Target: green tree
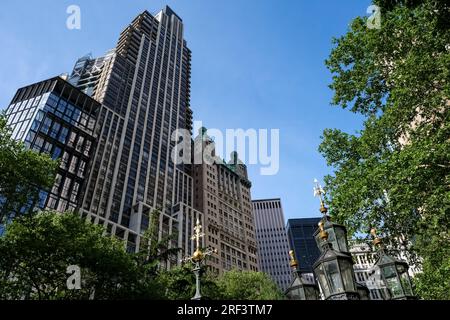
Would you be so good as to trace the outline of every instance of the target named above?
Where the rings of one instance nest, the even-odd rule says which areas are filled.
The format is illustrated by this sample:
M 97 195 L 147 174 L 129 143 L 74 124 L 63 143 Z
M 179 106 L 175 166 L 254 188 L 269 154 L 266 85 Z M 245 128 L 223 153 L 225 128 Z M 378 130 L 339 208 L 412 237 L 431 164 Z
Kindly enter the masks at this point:
M 218 279 L 217 284 L 221 293 L 221 298 L 229 300 L 281 300 L 285 298 L 277 286 L 267 274 L 259 272 L 232 270 L 227 272 L 226 272 Z
M 170 300 L 189 300 L 195 295 L 196 285 L 196 281 L 195 276 L 192 270 L 192 266 L 188 264 L 179 267 L 175 267 L 168 271 L 162 271 L 158 276 L 158 280 L 162 288 L 163 287 L 166 298 Z M 223 298 L 216 282 L 217 280 L 216 276 L 211 274 L 206 271 L 206 267 L 203 267 L 201 273 L 201 292 L 203 299 L 210 299 L 217 300 Z
M 139 251 L 136 255 L 136 259 L 141 267 L 146 269 L 148 276 L 156 277 L 161 268 L 165 268 L 169 260 L 176 259 L 180 248 L 173 246 L 176 244 L 177 234 L 176 232 L 163 236 L 160 240 L 159 233 L 159 223 L 161 212 L 158 210 L 154 210 L 150 215 L 150 221 L 148 229 L 143 234 L 141 237 Z
M 334 92 L 332 103 L 365 116 L 364 128 L 355 134 L 346 133 L 336 129 L 325 129 L 319 150 L 334 169 L 334 174 L 324 177 L 332 214 L 336 220 L 347 225 L 351 234 L 366 233 L 373 225 L 381 229 L 393 245 L 404 245 L 423 259 L 424 273 L 417 280 L 418 292 L 426 298 L 450 299 L 449 282 L 442 279 L 450 279 L 449 249 L 450 239 L 450 89 L 449 85 L 450 73 L 450 10 L 447 2 L 430 0 L 380 0 L 374 2 L 381 7 L 381 29 L 369 29 L 366 25 L 366 18 L 358 17 L 352 21 L 349 31 L 341 37 L 333 40 L 335 45 L 326 63 L 333 75 L 331 88 Z
M 11 132 L 8 126 L 5 117 L 0 115 L 0 225 L 6 223 L 9 219 L 22 214 L 29 214 L 34 212 L 39 200 L 39 192 L 52 186 L 58 163 L 45 154 L 39 154 L 30 150 L 26 149 L 23 143 L 16 141 L 11 138 Z
M 91 298 L 100 299 L 114 299 L 161 298 L 163 289 L 148 274 L 145 269 L 140 267 L 133 255 L 127 253 L 123 242 L 113 237 L 104 236 L 104 229 L 100 226 L 87 222 L 78 215 L 73 213 L 40 212 L 33 217 L 23 217 L 14 219 L 7 227 L 5 235 L 0 238 L 0 299 L 87 299 Z M 67 281 L 70 275 L 66 273 L 68 267 L 74 265 L 81 268 L 81 290 L 68 290 Z

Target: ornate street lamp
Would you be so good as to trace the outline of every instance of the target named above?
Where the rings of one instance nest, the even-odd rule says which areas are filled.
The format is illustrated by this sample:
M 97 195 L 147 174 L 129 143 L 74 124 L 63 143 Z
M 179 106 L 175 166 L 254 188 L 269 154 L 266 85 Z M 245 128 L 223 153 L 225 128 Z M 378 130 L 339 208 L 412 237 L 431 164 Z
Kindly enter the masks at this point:
M 328 209 L 325 205 L 323 197 L 325 193 L 319 182 L 315 178 L 314 196 L 319 197 L 321 205 L 320 211 L 323 215 L 322 221 L 324 230 L 328 233 L 328 240 L 332 245 L 334 250 L 350 255 L 348 243 L 347 238 L 347 231 L 345 226 L 332 222 L 330 217 L 327 215 Z M 316 243 L 322 253 L 322 241 L 319 234 L 319 228 L 314 234 L 314 236 Z
M 324 228 L 324 224 L 319 223 L 319 236 L 321 240 L 322 254 L 313 266 L 314 272 L 318 280 L 326 301 L 327 300 L 359 300 L 360 298 L 353 269 L 353 262 L 351 255 L 335 250 L 332 245 L 328 240 L 328 233 Z
M 294 252 L 292 249 L 289 253 L 291 259 L 290 263 L 294 280 L 292 282 L 290 286 L 285 293 L 289 300 L 319 300 L 319 291 L 318 286 L 314 283 L 309 283 L 302 277 L 302 273 L 297 269 L 298 263 L 294 256 Z
M 196 224 L 194 228 L 194 234 L 191 238 L 191 240 L 196 240 L 196 249 L 193 255 L 189 257 L 186 257 L 180 261 L 183 263 L 188 262 L 192 262 L 194 265 L 193 271 L 196 277 L 196 291 L 195 295 L 191 300 L 199 300 L 203 297 L 201 296 L 200 283 L 200 278 L 201 264 L 207 256 L 214 254 L 212 253 L 217 253 L 217 249 L 208 249 L 203 252 L 200 248 L 200 238 L 206 235 L 201 231 L 202 227 L 198 218 Z
M 408 273 L 409 266 L 406 262 L 393 258 L 386 253 L 381 239 L 377 237 L 376 229 L 372 229 L 370 234 L 374 237 L 373 244 L 378 249 L 375 267 L 379 270 L 379 274 L 382 285 L 387 290 L 381 290 L 384 300 L 410 300 L 417 299 L 414 295 L 411 280 Z

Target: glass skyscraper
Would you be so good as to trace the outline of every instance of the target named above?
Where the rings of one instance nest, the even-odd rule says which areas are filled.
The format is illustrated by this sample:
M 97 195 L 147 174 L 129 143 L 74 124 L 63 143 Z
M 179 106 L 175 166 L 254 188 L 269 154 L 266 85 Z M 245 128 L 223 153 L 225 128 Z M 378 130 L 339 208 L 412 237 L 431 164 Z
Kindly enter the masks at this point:
M 315 241 L 314 234 L 318 227 L 318 224 L 321 220 L 321 218 L 301 218 L 299 219 L 289 219 L 287 225 L 287 233 L 290 246 L 292 250 L 294 250 L 296 256 L 299 264 L 297 269 L 303 273 L 313 273 L 313 265 L 320 256 L 320 252 Z
M 86 179 L 96 140 L 94 131 L 97 117 L 100 108 L 100 104 L 61 78 L 56 77 L 19 89 L 6 111 L 7 123 L 12 129 L 12 138 L 23 141 L 27 147 L 38 152 L 48 153 L 53 159 L 61 159 L 61 163 L 58 169 L 55 182 L 51 190 L 42 190 L 40 196 L 40 207 L 58 210 L 58 211 L 75 210 L 82 198 L 86 183 Z

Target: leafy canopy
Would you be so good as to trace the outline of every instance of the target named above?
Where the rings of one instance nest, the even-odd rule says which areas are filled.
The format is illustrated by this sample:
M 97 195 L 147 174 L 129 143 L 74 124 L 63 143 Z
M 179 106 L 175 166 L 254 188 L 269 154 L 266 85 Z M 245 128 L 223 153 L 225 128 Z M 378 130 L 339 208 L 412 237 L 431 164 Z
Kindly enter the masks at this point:
M 393 244 L 406 246 L 421 257 L 424 265 L 423 283 L 417 284 L 422 296 L 433 298 L 449 298 L 450 286 L 449 248 L 450 244 L 450 78 L 450 7 L 446 1 L 421 0 L 399 1 L 380 0 L 374 2 L 381 7 L 381 29 L 369 29 L 366 25 L 366 18 L 358 17 L 353 20 L 347 33 L 334 41 L 334 47 L 326 63 L 333 76 L 331 88 L 335 93 L 331 103 L 365 116 L 364 129 L 353 135 L 337 129 L 325 129 L 319 150 L 334 169 L 334 174 L 325 177 L 328 198 L 334 218 L 348 226 L 351 234 L 366 233 L 372 226 L 381 229 Z M 437 287 L 444 286 L 446 290 Z
M 0 238 L 0 299 L 37 299 L 41 300 L 66 299 L 118 299 L 161 298 L 163 294 L 153 277 L 147 273 L 146 269 L 141 267 L 133 255 L 126 252 L 124 243 L 113 237 L 104 236 L 104 229 L 100 226 L 87 222 L 75 213 L 61 213 L 47 211 L 38 213 L 35 217 L 23 217 L 14 219 L 7 227 L 5 235 Z M 70 274 L 66 273 L 68 267 L 75 265 L 81 268 L 81 290 L 68 290 L 67 283 Z
M 269 276 L 262 272 L 241 271 L 237 270 L 232 270 L 224 273 L 217 283 L 223 299 L 232 300 L 283 300 L 283 295 L 277 286 Z

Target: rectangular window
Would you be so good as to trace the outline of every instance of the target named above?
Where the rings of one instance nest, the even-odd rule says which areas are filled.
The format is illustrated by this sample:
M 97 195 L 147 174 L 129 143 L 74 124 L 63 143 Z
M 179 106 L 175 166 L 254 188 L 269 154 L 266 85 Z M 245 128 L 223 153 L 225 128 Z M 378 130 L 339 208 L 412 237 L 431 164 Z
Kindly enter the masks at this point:
M 70 201 L 75 202 L 76 202 L 79 188 L 79 183 L 75 182 L 74 182 L 71 195 L 70 200 Z
M 58 159 L 61 153 L 61 149 L 60 148 L 55 146 L 55 147 L 52 153 L 52 159 L 54 160 Z
M 64 144 L 65 144 L 69 130 L 68 128 L 63 126 L 61 130 L 60 134 L 58 138 L 58 142 L 59 141 Z
M 73 155 L 69 169 L 69 172 L 74 173 L 76 172 L 76 168 L 78 161 L 78 157 L 74 156 Z
M 81 115 L 80 124 L 84 127 L 86 127 L 88 122 L 88 116 L 87 114 L 83 112 Z
M 77 108 L 75 108 L 73 113 L 72 118 L 75 122 L 78 122 L 80 118 L 81 111 Z
M 51 209 L 55 209 L 57 200 L 55 196 L 50 196 L 47 206 L 47 207 Z
M 42 151 L 42 152 L 50 154 L 53 146 L 50 142 L 45 142 L 44 147 Z
M 58 194 L 58 191 L 62 180 L 62 176 L 59 174 L 57 174 L 55 178 L 55 181 L 52 189 L 52 193 L 54 194 Z
M 52 94 L 48 97 L 46 105 L 48 106 L 52 109 L 54 109 L 54 107 L 55 107 L 57 103 L 57 99 L 59 99 L 53 94 Z
M 44 139 L 41 137 L 37 137 L 34 144 L 32 149 L 39 152 L 41 149 L 44 143 Z
M 67 198 L 67 195 L 68 197 L 71 181 L 71 179 L 66 177 L 65 181 L 64 182 L 63 188 L 61 192 L 61 196 L 65 198 Z
M 92 142 L 90 140 L 86 140 L 84 151 L 84 155 L 89 156 L 90 148 L 91 150 Z
M 77 173 L 78 176 L 82 178 L 84 177 L 84 174 L 86 162 L 82 160 L 81 159 L 80 163 Z
M 78 139 L 77 143 L 76 148 L 77 151 L 81 152 L 83 147 L 84 137 L 82 136 L 81 135 Z
M 68 142 L 68 146 L 73 147 L 76 139 L 76 133 L 72 131 L 70 134 L 70 137 Z
M 55 139 L 57 136 L 59 132 L 61 125 L 59 123 L 55 122 L 54 121 L 52 128 L 50 132 L 50 136 Z
M 67 201 L 62 199 L 59 202 L 56 210 L 60 212 L 62 212 L 66 211 L 67 207 Z
M 41 132 L 44 132 L 42 133 L 47 134 L 50 128 L 52 121 L 50 118 L 46 117 L 44 120 L 44 121 L 41 127 Z
M 61 168 L 66 169 L 67 167 L 70 155 L 65 150 L 61 160 Z

